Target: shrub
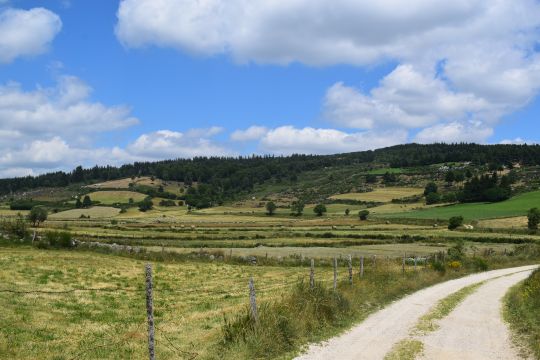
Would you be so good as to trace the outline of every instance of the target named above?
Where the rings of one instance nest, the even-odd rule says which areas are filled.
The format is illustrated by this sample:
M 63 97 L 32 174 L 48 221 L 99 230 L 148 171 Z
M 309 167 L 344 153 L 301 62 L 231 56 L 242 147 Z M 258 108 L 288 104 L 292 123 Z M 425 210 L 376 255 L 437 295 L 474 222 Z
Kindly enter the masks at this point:
M 456 260 L 449 263 L 449 267 L 453 270 L 457 271 L 461 269 L 462 265 L 463 264 L 459 261 Z
M 315 206 L 313 210 L 317 216 L 322 216 L 327 210 L 325 205 L 323 204 L 319 204 Z
M 362 220 L 367 220 L 368 217 L 370 212 L 367 210 L 360 210 L 358 214 L 359 215 L 359 219 Z
M 153 203 L 150 197 L 146 197 L 145 199 L 140 202 L 139 203 L 138 207 L 141 212 L 145 212 L 152 209 L 153 207 Z
M 50 231 L 46 232 L 44 238 L 35 245 L 39 248 L 46 248 L 50 247 L 55 248 L 71 248 L 73 245 L 71 235 L 69 232 L 62 232 Z
M 20 239 L 25 239 L 28 235 L 28 225 L 24 217 L 19 213 L 15 220 L 2 220 L 0 223 L 0 229 L 10 234 L 15 236 Z
M 528 228 L 531 230 L 538 230 L 538 226 L 540 222 L 540 209 L 536 208 L 533 208 L 529 210 L 527 215 L 528 219 Z
M 461 216 L 454 216 L 449 219 L 449 222 L 448 229 L 453 230 L 463 225 L 464 218 Z
M 439 203 L 441 199 L 441 197 L 438 193 L 434 192 L 432 192 L 427 195 L 426 196 L 426 204 L 429 205 Z
M 424 191 L 424 195 L 427 197 L 429 194 L 433 193 L 437 193 L 438 189 L 438 188 L 436 184 L 437 183 L 431 182 L 427 184 Z
M 446 268 L 444 263 L 440 261 L 436 261 L 432 263 L 432 267 L 433 269 L 441 274 L 445 274 L 446 272 Z
M 487 271 L 488 269 L 488 264 L 485 260 L 481 258 L 475 257 L 472 261 L 473 269 L 474 267 L 475 271 Z

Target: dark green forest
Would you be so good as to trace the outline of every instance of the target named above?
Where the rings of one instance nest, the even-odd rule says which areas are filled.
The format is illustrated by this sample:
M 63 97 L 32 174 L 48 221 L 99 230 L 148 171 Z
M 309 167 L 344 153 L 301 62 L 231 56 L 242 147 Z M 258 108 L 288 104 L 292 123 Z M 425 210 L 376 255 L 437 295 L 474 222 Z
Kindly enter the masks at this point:
M 189 185 L 194 182 L 198 183 L 199 187 L 189 189 L 185 197 L 188 203 L 196 204 L 202 196 L 205 201 L 220 202 L 253 189 L 256 184 L 261 184 L 269 180 L 285 180 L 294 181 L 301 173 L 326 168 L 348 166 L 358 164 L 378 164 L 386 166 L 403 168 L 443 163 L 469 161 L 476 165 L 492 164 L 507 165 L 518 162 L 524 165 L 540 165 L 540 145 L 484 145 L 460 143 L 461 144 L 431 144 L 427 145 L 413 144 L 400 145 L 369 151 L 330 155 L 255 156 L 231 158 L 219 157 L 199 157 L 191 159 L 179 159 L 151 162 L 137 162 L 116 167 L 112 166 L 97 166 L 85 169 L 80 166 L 70 172 L 56 172 L 40 175 L 6 179 L 0 179 L 0 196 L 13 192 L 41 187 L 60 187 L 72 184 L 91 183 L 136 176 L 154 176 L 164 180 L 181 181 Z

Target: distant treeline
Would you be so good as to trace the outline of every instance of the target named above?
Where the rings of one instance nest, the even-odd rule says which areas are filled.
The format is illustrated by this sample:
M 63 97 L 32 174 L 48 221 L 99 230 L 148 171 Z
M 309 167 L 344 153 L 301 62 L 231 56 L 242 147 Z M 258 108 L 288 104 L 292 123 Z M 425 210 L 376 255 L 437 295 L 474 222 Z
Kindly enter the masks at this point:
M 96 166 L 92 168 L 84 169 L 80 166 L 70 172 L 55 172 L 42 175 L 7 179 L 0 179 L 0 196 L 16 191 L 44 187 L 57 187 L 86 182 L 90 183 L 137 176 L 154 176 L 163 180 L 180 181 L 189 185 L 194 182 L 207 185 L 199 189 L 194 188 L 186 193 L 187 203 L 194 206 L 212 203 L 217 203 L 253 189 L 255 184 L 261 184 L 269 180 L 284 180 L 295 181 L 300 174 L 307 171 L 366 163 L 374 163 L 387 164 L 392 167 L 406 167 L 428 165 L 437 163 L 471 161 L 476 164 L 496 163 L 501 165 L 519 162 L 525 165 L 540 165 L 540 145 L 482 145 L 461 143 L 463 144 L 432 144 L 428 145 L 412 144 L 400 145 L 376 150 L 332 155 L 253 156 L 232 158 L 218 157 L 202 157 L 151 162 L 137 162 L 118 167 L 110 166 Z

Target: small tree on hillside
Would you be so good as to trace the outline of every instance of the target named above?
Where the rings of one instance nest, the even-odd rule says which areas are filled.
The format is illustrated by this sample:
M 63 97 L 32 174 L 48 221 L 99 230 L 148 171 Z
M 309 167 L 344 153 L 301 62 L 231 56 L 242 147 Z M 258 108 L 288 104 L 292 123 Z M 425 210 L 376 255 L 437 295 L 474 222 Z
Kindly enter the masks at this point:
M 431 193 L 437 193 L 438 189 L 438 187 L 435 182 L 431 182 L 427 184 L 424 191 L 424 195 L 426 196 L 430 194 Z
M 438 193 L 434 192 L 432 192 L 427 195 L 426 196 L 426 204 L 429 205 L 438 203 L 441 199 L 441 197 Z
M 48 214 L 46 209 L 40 206 L 34 206 L 31 210 L 28 216 L 28 221 L 32 222 L 33 226 L 39 226 L 40 223 L 44 222 L 47 218 Z
M 82 205 L 83 208 L 87 208 L 91 206 L 92 206 L 92 202 L 89 196 L 87 195 L 85 195 L 83 200 Z
M 315 206 L 313 210 L 316 214 L 318 216 L 322 216 L 327 210 L 324 204 L 319 204 Z
M 367 220 L 368 217 L 370 212 L 367 210 L 360 210 L 358 214 L 359 215 L 359 219 L 363 221 L 366 220 Z
M 348 216 L 350 214 L 350 210 L 348 207 L 345 211 L 345 215 Z
M 302 201 L 298 200 L 299 201 L 294 201 L 291 205 L 291 211 L 294 216 L 298 216 L 302 215 L 304 208 L 305 205 L 304 204 Z
M 139 203 L 139 209 L 141 212 L 145 212 L 152 209 L 153 207 L 153 203 L 150 197 L 146 197 L 145 199 L 140 202 Z
M 455 173 L 452 171 L 448 171 L 445 176 L 445 180 L 450 186 L 455 180 Z
M 528 219 L 528 228 L 531 230 L 538 230 L 538 227 L 540 223 L 540 209 L 536 208 L 533 208 L 529 210 L 527 215 Z
M 275 203 L 272 201 L 270 201 L 266 203 L 266 207 L 267 215 L 271 216 L 274 215 L 275 211 L 277 207 Z
M 449 219 L 449 223 L 448 228 L 449 230 L 453 230 L 463 225 L 464 218 L 461 216 L 454 216 Z
M 83 206 L 81 201 L 80 198 L 81 197 L 77 197 L 75 205 L 76 208 L 82 208 L 82 206 Z

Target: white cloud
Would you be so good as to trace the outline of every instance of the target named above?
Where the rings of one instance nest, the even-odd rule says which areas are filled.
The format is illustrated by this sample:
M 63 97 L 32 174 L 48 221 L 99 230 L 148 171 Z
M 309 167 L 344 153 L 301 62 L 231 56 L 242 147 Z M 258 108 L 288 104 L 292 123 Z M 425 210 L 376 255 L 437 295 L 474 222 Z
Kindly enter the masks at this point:
M 268 131 L 267 127 L 261 126 L 252 126 L 244 130 L 235 130 L 230 136 L 231 140 L 240 142 L 257 140 L 263 137 Z
M 451 2 L 440 0 L 409 0 L 406 6 L 399 0 L 361 1 L 337 0 L 330 2 L 323 0 L 263 1 L 231 0 L 210 0 L 200 1 L 178 0 L 122 0 L 118 10 L 117 36 L 126 46 L 137 47 L 149 45 L 173 47 L 201 54 L 231 53 L 236 59 L 275 63 L 302 62 L 307 64 L 322 65 L 339 63 L 368 64 L 387 58 L 415 58 L 419 56 L 440 57 L 436 54 L 446 47 L 448 53 L 456 50 L 451 47 L 474 43 L 491 43 L 517 37 L 524 43 L 532 40 L 530 32 L 535 30 L 540 21 L 538 4 L 533 0 L 500 0 L 492 3 L 479 0 L 460 0 Z M 515 34 L 516 30 L 521 30 L 521 34 Z
M 520 145 L 529 144 L 529 145 L 538 143 L 537 141 L 529 140 L 525 140 L 519 137 L 512 139 L 504 139 L 499 142 L 501 144 L 509 144 Z
M 405 6 L 401 0 L 360 1 L 340 0 L 330 1 L 316 0 L 269 1 L 221 0 L 191 1 L 187 0 L 122 0 L 118 10 L 117 37 L 127 47 L 162 46 L 208 56 L 219 54 L 230 55 L 235 61 L 280 64 L 295 62 L 318 66 L 346 63 L 359 66 L 372 66 L 390 60 L 399 64 L 375 89 L 365 92 L 338 82 L 328 90 L 325 100 L 325 115 L 332 122 L 341 126 L 379 131 L 395 126 L 416 129 L 448 124 L 459 124 L 466 129 L 472 120 L 477 130 L 485 128 L 484 134 L 494 127 L 502 116 L 522 107 L 537 95 L 540 88 L 540 57 L 536 48 L 540 34 L 540 3 L 535 0 L 500 0 L 496 1 L 468 0 L 449 1 L 437 0 L 411 0 Z
M 439 124 L 422 129 L 416 136 L 414 141 L 420 143 L 425 143 L 442 142 L 446 143 L 469 142 L 482 143 L 486 142 L 487 138 L 493 134 L 493 129 L 479 124 L 470 123 L 450 122 L 452 123 Z
M 193 129 L 186 132 L 185 133 L 167 130 L 162 130 L 151 133 L 141 135 L 132 143 L 127 148 L 128 153 L 139 158 L 152 159 L 181 158 L 190 158 L 200 156 L 231 156 L 236 154 L 232 151 L 210 139 L 217 133 L 211 129 Z
M 62 28 L 62 23 L 58 15 L 44 8 L 34 8 L 29 10 L 25 10 L 8 8 L 0 11 L 0 63 L 8 63 L 12 61 L 17 57 L 37 55 L 46 52 L 53 40 Z
M 404 143 L 407 139 L 407 132 L 403 130 L 396 130 L 389 132 L 380 132 L 380 133 L 369 131 L 364 132 L 348 133 L 333 129 L 318 129 L 310 127 L 300 128 L 296 128 L 292 126 L 283 126 L 269 130 L 260 141 L 260 147 L 264 150 L 272 153 L 283 154 L 303 153 L 306 154 L 327 154 L 367 150 Z
M 38 88 L 32 91 L 24 91 L 19 84 L 11 83 L 0 87 L 0 137 L 7 141 L 18 137 L 17 141 L 40 138 L 41 139 L 56 136 L 67 137 L 82 136 L 124 128 L 138 123 L 137 119 L 130 115 L 131 109 L 125 106 L 116 106 L 110 107 L 98 102 L 93 102 L 88 99 L 92 89 L 78 78 L 70 76 L 64 76 L 59 79 L 57 86 L 52 88 Z M 1 136 L 8 131 L 12 136 L 7 137 Z

